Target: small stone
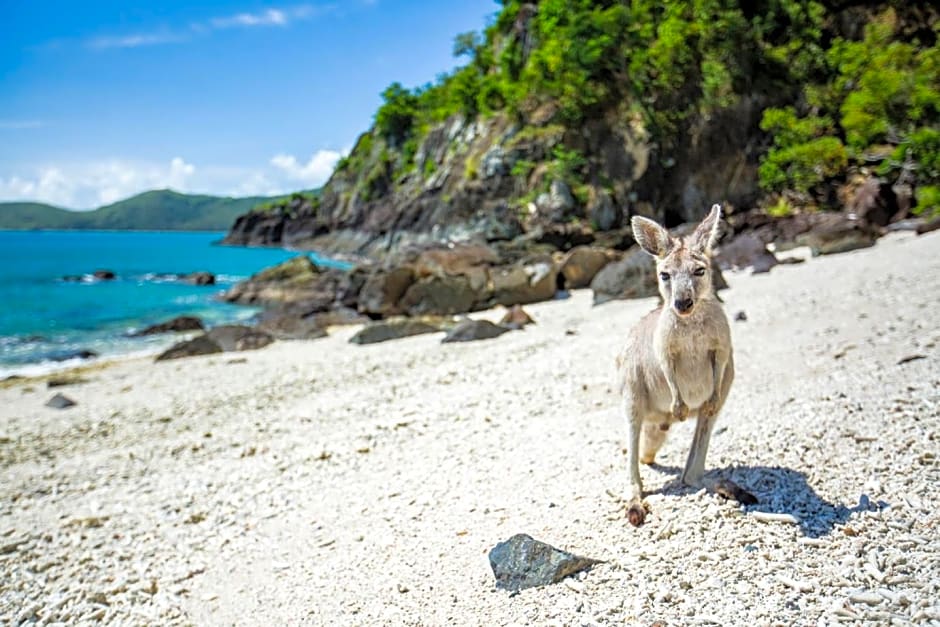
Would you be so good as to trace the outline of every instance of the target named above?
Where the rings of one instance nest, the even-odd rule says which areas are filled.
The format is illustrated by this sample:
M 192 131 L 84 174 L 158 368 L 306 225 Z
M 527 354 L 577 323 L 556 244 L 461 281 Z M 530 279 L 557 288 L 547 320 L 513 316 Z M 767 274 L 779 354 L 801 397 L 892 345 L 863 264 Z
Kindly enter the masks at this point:
M 489 552 L 489 561 L 495 577 L 497 588 L 513 591 L 560 582 L 564 578 L 591 567 L 601 561 L 579 556 L 561 550 L 539 541 L 525 534 L 517 534 L 508 540 L 498 544 Z
M 57 409 L 66 409 L 77 405 L 77 402 L 66 396 L 58 392 L 45 403 L 46 406 Z
M 535 324 L 535 322 L 525 310 L 519 305 L 513 305 L 506 313 L 500 321 L 500 325 L 508 328 L 519 329 L 530 324 Z
M 737 321 L 744 322 L 748 320 L 748 318 L 746 312 L 742 310 L 740 310 L 734 314 L 734 320 Z

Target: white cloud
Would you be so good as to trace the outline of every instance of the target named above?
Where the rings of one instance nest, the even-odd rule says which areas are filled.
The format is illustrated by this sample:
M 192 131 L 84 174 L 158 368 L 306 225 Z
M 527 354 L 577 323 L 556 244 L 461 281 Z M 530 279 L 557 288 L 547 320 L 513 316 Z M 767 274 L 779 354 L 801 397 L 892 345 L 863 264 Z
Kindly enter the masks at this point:
M 163 32 L 156 32 L 152 33 L 142 33 L 119 36 L 105 36 L 93 38 L 87 41 L 87 46 L 94 49 L 131 48 L 181 42 L 187 39 L 182 35 L 177 33 Z
M 331 174 L 337 162 L 343 154 L 333 150 L 319 150 L 305 164 L 300 162 L 293 155 L 279 154 L 271 159 L 271 164 L 286 174 L 289 179 L 300 182 L 307 186 L 317 187 L 325 183 Z
M 73 208 L 91 208 L 113 202 L 148 189 L 166 188 L 183 189 L 187 187 L 196 170 L 194 166 L 177 157 L 166 164 L 138 163 L 121 160 L 110 160 L 80 164 L 57 164 L 40 167 L 31 176 L 15 175 L 8 177 L 0 177 L 0 198 L 14 200 L 33 200 Z
M 284 11 L 277 9 L 268 9 L 259 13 L 242 13 L 227 17 L 217 18 L 213 19 L 210 23 L 216 28 L 221 29 L 239 26 L 247 27 L 256 26 L 268 26 L 275 25 L 282 26 L 287 24 L 289 20 L 288 16 Z
M 192 22 L 188 26 L 174 29 L 115 36 L 102 36 L 88 39 L 85 43 L 87 47 L 95 49 L 134 48 L 144 46 L 184 42 L 196 35 L 204 35 L 216 30 L 259 27 L 286 26 L 295 21 L 309 18 L 335 10 L 335 5 L 317 5 L 305 4 L 284 8 L 268 8 L 255 13 L 245 12 L 212 18 L 204 22 Z
M 202 193 L 225 196 L 265 196 L 278 195 L 322 185 L 329 177 L 342 152 L 330 150 L 319 150 L 304 164 L 289 154 L 278 154 L 267 163 L 251 166 L 195 165 L 178 156 L 167 162 L 148 162 L 120 159 L 74 163 L 60 163 L 46 164 L 26 172 L 0 172 L 0 201 L 25 200 L 43 202 L 69 208 L 88 209 L 111 203 L 148 190 L 168 188 L 187 193 Z

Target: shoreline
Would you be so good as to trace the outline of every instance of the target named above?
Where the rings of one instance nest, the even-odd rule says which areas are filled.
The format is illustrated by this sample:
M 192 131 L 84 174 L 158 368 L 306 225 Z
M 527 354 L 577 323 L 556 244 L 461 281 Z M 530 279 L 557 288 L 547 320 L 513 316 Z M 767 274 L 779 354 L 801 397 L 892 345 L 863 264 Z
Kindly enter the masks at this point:
M 934 571 L 940 485 L 933 440 L 940 431 L 940 330 L 927 316 L 940 296 L 940 233 L 884 237 L 871 248 L 776 267 L 767 274 L 729 273 L 724 299 L 734 341 L 736 379 L 711 441 L 706 476 L 732 479 L 761 501 L 748 507 L 676 484 L 695 427 L 691 420 L 675 426 L 655 465 L 641 468 L 651 510 L 643 527 L 631 528 L 615 496 L 627 488 L 627 471 L 614 361 L 631 326 L 657 303 L 655 298 L 592 304 L 590 290 L 573 290 L 569 298 L 524 306 L 537 323 L 490 340 L 442 345 L 440 332 L 360 347 L 347 342 L 357 327 L 340 327 L 323 339 L 276 342 L 262 349 L 154 363 L 142 359 L 115 362 L 85 375 L 88 381 L 62 389 L 79 404 L 63 411 L 42 406 L 54 392 L 34 384 L 0 385 L 0 534 L 1 621 L 16 624 L 32 615 L 45 621 L 166 624 L 652 624 L 686 624 L 705 619 L 721 624 L 830 623 L 844 616 L 875 623 L 890 615 L 914 624 L 940 620 L 940 576 Z M 486 553 L 517 532 L 605 562 L 566 582 L 511 595 L 496 590 Z M 493 320 L 504 313 L 499 307 L 470 316 Z

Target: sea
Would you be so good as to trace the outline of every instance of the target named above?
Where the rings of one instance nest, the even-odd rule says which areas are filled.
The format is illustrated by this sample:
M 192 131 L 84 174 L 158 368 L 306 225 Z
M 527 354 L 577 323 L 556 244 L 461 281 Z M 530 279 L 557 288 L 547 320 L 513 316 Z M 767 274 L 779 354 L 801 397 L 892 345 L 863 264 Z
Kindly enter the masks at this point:
M 180 315 L 196 315 L 208 326 L 250 320 L 259 310 L 221 302 L 218 297 L 229 287 L 259 271 L 301 253 L 284 249 L 219 246 L 223 232 L 38 231 L 0 231 L 0 377 L 38 375 L 102 358 L 154 354 L 179 339 L 170 334 L 131 338 L 130 333 Z M 207 271 L 216 276 L 216 285 L 205 286 L 189 285 L 177 279 L 176 275 Z M 343 263 L 308 253 L 319 264 L 344 267 Z M 93 277 L 98 269 L 114 272 L 114 280 L 100 280 Z

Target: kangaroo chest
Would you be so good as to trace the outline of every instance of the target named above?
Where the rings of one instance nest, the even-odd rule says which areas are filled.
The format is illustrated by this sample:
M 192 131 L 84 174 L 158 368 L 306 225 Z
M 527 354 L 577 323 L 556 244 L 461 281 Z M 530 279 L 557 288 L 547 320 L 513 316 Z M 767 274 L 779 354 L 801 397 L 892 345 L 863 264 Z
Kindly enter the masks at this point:
M 662 370 L 663 384 L 665 384 L 665 370 L 672 365 L 672 378 L 683 401 L 692 409 L 697 408 L 712 396 L 714 389 L 714 355 L 719 343 L 712 330 L 698 325 L 675 329 L 660 334 L 654 345 Z

